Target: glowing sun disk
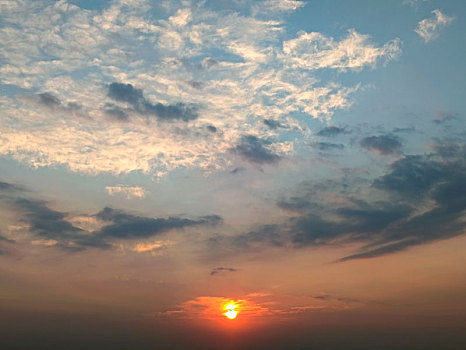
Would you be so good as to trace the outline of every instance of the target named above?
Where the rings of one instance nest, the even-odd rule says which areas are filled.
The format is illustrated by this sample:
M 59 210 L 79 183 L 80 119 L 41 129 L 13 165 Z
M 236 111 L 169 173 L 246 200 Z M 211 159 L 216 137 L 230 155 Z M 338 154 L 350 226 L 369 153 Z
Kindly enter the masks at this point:
M 237 307 L 237 305 L 236 305 L 232 303 L 225 305 L 224 308 L 227 311 L 223 314 L 230 319 L 234 319 L 237 317 L 238 313 L 239 312 L 235 310 Z
M 238 312 L 233 310 L 230 310 L 226 312 L 225 315 L 230 319 L 235 319 L 237 316 Z

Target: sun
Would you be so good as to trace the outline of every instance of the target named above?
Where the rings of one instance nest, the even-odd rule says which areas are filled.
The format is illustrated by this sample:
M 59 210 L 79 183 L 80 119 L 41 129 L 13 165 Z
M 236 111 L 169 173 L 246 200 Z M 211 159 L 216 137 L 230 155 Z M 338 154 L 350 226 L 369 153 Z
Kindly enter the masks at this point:
M 227 311 L 223 314 L 228 318 L 230 319 L 234 319 L 237 317 L 238 313 L 239 312 L 235 310 L 237 307 L 237 305 L 233 303 L 230 303 L 226 305 L 225 304 L 224 309 Z

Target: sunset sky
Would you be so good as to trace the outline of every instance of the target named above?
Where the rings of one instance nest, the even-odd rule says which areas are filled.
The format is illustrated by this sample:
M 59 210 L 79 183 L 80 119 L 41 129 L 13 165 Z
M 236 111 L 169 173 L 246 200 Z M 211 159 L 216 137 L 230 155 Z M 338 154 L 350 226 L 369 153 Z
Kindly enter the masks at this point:
M 466 87 L 466 2 L 459 0 L 259 0 L 61 0 L 0 0 L 0 349 L 466 349 Z

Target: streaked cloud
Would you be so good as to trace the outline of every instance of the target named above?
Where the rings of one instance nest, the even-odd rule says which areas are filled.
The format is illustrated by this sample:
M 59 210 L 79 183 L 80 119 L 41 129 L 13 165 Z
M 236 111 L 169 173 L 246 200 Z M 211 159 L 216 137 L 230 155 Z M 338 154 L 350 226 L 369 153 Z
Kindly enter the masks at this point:
M 222 272 L 236 272 L 237 270 L 238 269 L 227 267 L 217 267 L 211 270 L 210 274 L 212 276 Z

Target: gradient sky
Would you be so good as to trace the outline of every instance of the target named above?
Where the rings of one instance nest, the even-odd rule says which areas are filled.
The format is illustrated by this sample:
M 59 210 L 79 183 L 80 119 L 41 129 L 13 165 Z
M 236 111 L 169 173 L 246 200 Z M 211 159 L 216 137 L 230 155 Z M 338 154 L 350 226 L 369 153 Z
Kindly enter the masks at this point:
M 64 0 L 60 1 L 0 0 L 0 347 L 7 349 L 394 349 L 458 349 L 466 347 L 466 214 L 466 88 L 466 3 L 461 0 L 311 0 L 305 1 L 285 0 L 157 0 Z M 222 306 L 231 301 L 238 303 L 239 317 L 232 321 L 224 317 Z

